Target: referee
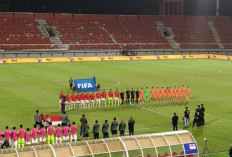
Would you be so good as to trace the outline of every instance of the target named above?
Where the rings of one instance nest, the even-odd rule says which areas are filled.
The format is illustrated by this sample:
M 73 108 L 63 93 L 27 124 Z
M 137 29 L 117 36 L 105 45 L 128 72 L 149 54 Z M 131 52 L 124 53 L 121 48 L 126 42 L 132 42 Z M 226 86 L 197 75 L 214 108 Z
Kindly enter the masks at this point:
M 130 91 L 127 87 L 126 94 L 126 103 L 129 104 L 130 100 Z
M 71 76 L 69 82 L 70 90 L 72 90 L 73 85 L 73 81 Z

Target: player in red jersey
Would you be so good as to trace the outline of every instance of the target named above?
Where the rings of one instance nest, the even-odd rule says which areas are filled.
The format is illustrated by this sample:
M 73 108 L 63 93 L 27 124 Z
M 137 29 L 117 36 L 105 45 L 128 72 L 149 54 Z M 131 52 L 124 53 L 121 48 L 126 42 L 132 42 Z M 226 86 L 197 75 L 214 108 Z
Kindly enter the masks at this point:
M 186 99 L 185 96 L 185 86 L 183 85 L 181 89 L 182 102 L 183 101 Z
M 188 85 L 186 89 L 187 96 L 187 100 L 189 100 L 190 96 L 190 87 Z
M 115 96 L 115 105 L 119 105 L 120 103 L 119 98 L 120 94 L 118 90 L 117 88 L 114 94 Z
M 80 96 L 81 101 L 81 105 L 79 106 L 84 107 L 85 107 L 85 95 L 83 91 Z
M 106 107 L 106 93 L 104 88 L 102 94 L 101 92 L 102 101 L 102 105 L 104 105 L 104 103 Z
M 95 102 L 94 104 L 95 96 L 93 91 L 90 95 L 90 106 L 93 107 L 94 107 L 94 106 Z
M 60 94 L 59 93 L 59 98 L 60 108 L 61 110 L 61 99 L 63 95 L 64 97 L 64 94 L 62 90 Z
M 113 91 L 110 89 L 108 93 L 108 103 L 112 105 L 113 105 Z
M 71 110 L 72 108 L 75 109 L 76 105 L 76 97 L 73 91 L 73 94 L 71 96 L 71 102 L 72 106 L 71 104 Z
M 76 101 L 77 107 L 80 107 L 81 98 L 79 93 L 77 93 L 76 96 Z
M 66 106 L 66 110 L 68 107 L 70 110 L 70 96 L 68 91 L 66 97 L 66 103 L 65 101 Z
M 159 87 L 157 87 L 156 92 L 156 101 L 160 102 L 160 97 L 159 99 L 160 94 L 160 90 Z
M 87 108 L 90 108 L 90 96 L 88 91 L 85 95 L 85 101 Z
M 96 94 L 96 107 L 98 105 L 100 108 L 101 104 L 100 100 L 101 96 L 101 93 L 98 91 Z

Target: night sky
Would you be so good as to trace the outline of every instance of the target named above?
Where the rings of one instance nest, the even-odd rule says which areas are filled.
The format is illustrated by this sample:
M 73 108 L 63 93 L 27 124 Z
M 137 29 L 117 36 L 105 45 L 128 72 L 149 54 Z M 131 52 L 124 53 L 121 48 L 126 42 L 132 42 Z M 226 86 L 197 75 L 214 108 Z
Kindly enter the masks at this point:
M 158 15 L 159 10 L 158 7 L 158 0 L 0 0 L 0 12 L 42 12 L 55 13 L 68 13 L 91 14 L 124 14 L 151 15 Z M 216 0 L 185 0 L 185 4 L 184 13 L 186 15 L 216 15 Z M 220 15 L 232 15 L 232 0 L 221 0 L 220 7 Z

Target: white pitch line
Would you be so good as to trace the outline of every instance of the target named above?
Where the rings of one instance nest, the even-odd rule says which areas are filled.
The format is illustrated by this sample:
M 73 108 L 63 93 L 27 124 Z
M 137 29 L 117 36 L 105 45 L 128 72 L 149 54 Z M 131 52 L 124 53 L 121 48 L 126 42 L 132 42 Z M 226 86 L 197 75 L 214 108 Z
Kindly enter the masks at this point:
M 37 76 L 23 72 L 22 72 L 12 69 L 4 67 L 4 69 L 10 70 L 15 72 L 30 76 L 41 79 L 49 81 L 55 83 L 67 86 L 67 84 L 59 82 L 49 79 L 39 76 Z
M 134 130 L 148 130 L 153 129 L 166 128 L 172 128 L 172 125 L 171 124 L 168 126 L 152 127 L 142 128 L 140 128 Z M 223 123 L 232 122 L 232 120 L 227 120 L 223 121 L 216 121 L 211 123 L 205 124 L 208 125 L 212 125 L 220 123 Z
M 116 80 L 117 84 L 114 86 L 118 86 L 120 83 L 121 82 Z
M 149 109 L 148 109 L 144 107 L 139 106 L 131 104 L 133 106 L 144 109 L 145 110 L 155 113 L 168 117 L 172 117 L 168 115 L 160 112 Z

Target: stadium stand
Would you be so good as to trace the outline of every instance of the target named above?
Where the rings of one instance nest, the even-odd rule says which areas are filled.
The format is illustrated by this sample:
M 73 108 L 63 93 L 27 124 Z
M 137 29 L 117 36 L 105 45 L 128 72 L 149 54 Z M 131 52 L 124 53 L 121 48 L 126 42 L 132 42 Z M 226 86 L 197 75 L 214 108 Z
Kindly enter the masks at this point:
M 230 17 L 226 17 L 182 16 L 146 16 L 106 15 L 87 15 L 65 14 L 57 14 L 9 13 L 0 13 L 0 50 L 8 51 L 34 49 L 39 50 L 58 49 L 62 46 L 59 45 L 68 45 L 67 50 L 105 50 L 110 49 L 114 50 L 133 49 L 172 49 L 172 46 L 163 33 L 167 31 L 173 36 L 173 40 L 180 46 L 180 49 L 222 49 L 216 41 L 215 36 L 207 22 L 212 22 L 219 37 L 220 43 L 224 46 L 223 49 L 232 49 L 232 31 L 231 29 L 232 25 Z M 52 40 L 51 33 L 55 35 L 60 42 L 56 43 Z M 161 21 L 165 27 L 159 29 L 156 21 Z M 44 27 L 45 34 L 38 28 Z M 39 24 L 38 20 L 42 20 L 44 25 Z

